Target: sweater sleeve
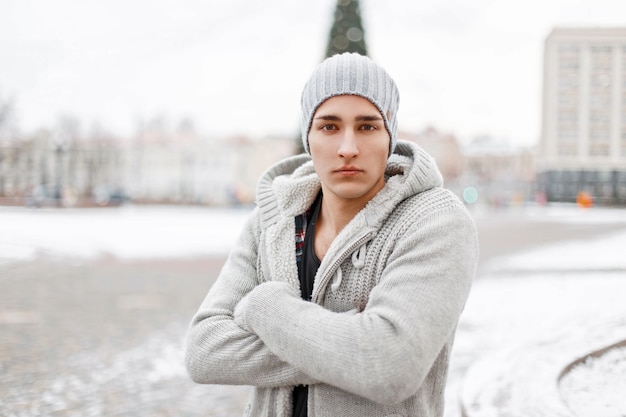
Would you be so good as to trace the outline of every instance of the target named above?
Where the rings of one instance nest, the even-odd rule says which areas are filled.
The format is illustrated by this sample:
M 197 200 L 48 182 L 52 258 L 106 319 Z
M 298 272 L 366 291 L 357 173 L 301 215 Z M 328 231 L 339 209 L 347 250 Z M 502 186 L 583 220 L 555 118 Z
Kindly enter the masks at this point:
M 392 404 L 400 402 L 417 392 L 445 345 L 451 342 L 458 320 L 466 301 L 474 274 L 478 252 L 477 236 L 473 222 L 464 208 L 457 206 L 437 211 L 409 227 L 399 239 L 378 283 L 372 290 L 367 305 L 361 313 L 337 313 L 326 310 L 322 306 L 302 301 L 284 283 L 272 282 L 261 284 L 250 293 L 241 320 L 254 331 L 277 356 L 316 379 L 344 390 L 383 404 Z
M 256 263 L 258 231 L 257 217 L 253 214 L 247 223 L 235 248 L 231 253 L 215 283 L 211 288 L 191 322 L 188 332 L 185 350 L 185 361 L 188 372 L 192 380 L 198 383 L 242 385 L 252 385 L 260 387 L 274 387 L 313 383 L 315 381 L 272 353 L 261 339 L 255 334 L 237 325 L 234 321 L 234 310 L 239 301 L 257 285 Z

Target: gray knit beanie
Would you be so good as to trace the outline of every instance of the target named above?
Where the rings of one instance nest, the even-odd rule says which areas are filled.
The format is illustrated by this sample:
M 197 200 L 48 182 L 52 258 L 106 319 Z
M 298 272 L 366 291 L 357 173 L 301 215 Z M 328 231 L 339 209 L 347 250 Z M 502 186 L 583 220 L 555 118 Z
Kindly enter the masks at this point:
M 308 136 L 316 109 L 326 100 L 337 95 L 356 95 L 367 99 L 377 107 L 383 118 L 386 129 L 390 136 L 390 149 L 389 154 L 393 153 L 397 140 L 397 113 L 399 105 L 399 94 L 396 84 L 386 71 L 375 63 L 369 58 L 356 53 L 345 53 L 335 55 L 325 60 L 317 67 L 304 87 L 301 98 L 302 114 L 301 130 L 303 143 L 305 151 L 309 154 Z

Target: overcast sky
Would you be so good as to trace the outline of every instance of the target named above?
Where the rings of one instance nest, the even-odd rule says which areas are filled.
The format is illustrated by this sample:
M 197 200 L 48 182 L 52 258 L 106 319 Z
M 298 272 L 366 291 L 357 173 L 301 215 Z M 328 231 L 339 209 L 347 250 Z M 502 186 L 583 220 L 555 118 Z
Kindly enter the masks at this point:
M 246 0 L 0 0 L 0 98 L 14 97 L 17 127 L 26 132 L 42 127 L 53 127 L 61 114 L 78 117 L 87 131 L 95 122 L 113 132 L 128 136 L 136 131 L 139 121 L 161 116 L 173 126 L 184 118 L 191 118 L 199 132 L 222 135 L 243 134 L 258 136 L 269 134 L 295 134 L 298 130 L 300 90 L 314 67 L 323 57 L 336 0 Z M 400 87 L 401 99 L 399 118 L 400 129 L 416 131 L 432 125 L 467 142 L 477 135 L 486 134 L 521 145 L 535 145 L 540 133 L 542 56 L 544 40 L 554 26 L 626 26 L 626 0 L 545 0 L 511 1 L 479 0 L 360 0 L 370 56 L 387 69 Z

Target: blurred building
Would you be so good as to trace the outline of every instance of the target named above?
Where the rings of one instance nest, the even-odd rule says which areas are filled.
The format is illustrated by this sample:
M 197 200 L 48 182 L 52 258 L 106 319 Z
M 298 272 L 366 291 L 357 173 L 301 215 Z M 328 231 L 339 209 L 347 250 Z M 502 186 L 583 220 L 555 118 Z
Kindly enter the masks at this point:
M 444 186 L 462 198 L 469 204 L 479 203 L 499 206 L 519 203 L 535 199 L 535 156 L 533 150 L 514 146 L 508 142 L 498 141 L 489 136 L 477 137 L 469 145 L 461 146 L 455 136 L 438 130 L 431 126 L 418 133 L 402 132 L 399 137 L 415 142 L 434 158 L 444 180 Z M 472 197 L 467 199 L 467 191 L 471 189 Z
M 581 192 L 589 193 L 597 203 L 626 204 L 626 28 L 556 28 L 550 33 L 545 42 L 544 56 L 542 133 L 538 163 L 538 187 L 546 196 L 549 201 L 574 201 Z
M 119 190 L 123 187 L 121 175 L 123 170 L 121 153 L 117 141 L 109 137 L 100 137 L 87 141 L 62 136 L 47 130 L 42 130 L 30 136 L 17 138 L 0 143 L 0 184 L 0 204 L 39 206 L 62 206 L 93 205 L 110 202 L 115 190 Z
M 215 139 L 201 138 L 193 134 L 164 134 L 156 132 L 143 132 L 134 140 L 124 140 L 103 136 L 93 136 L 88 138 L 64 137 L 50 131 L 41 131 L 31 137 L 0 141 L 0 204 L 14 204 L 34 206 L 55 206 L 62 207 L 115 205 L 128 201 L 149 204 L 195 204 L 216 205 L 247 204 L 253 202 L 258 178 L 274 161 L 294 153 L 295 141 L 291 138 L 263 138 L 256 140 L 244 138 Z
M 219 138 L 210 139 L 194 138 L 190 140 L 152 140 L 126 144 L 123 152 L 125 160 L 124 182 L 133 201 L 141 203 L 166 203 L 216 205 L 247 204 L 254 201 L 257 182 L 261 174 L 273 163 L 280 159 L 293 154 L 296 145 L 292 138 L 276 138 L 268 137 L 255 140 L 243 137 Z
M 418 133 L 401 132 L 399 135 L 400 138 L 411 141 L 418 144 L 429 154 L 434 158 L 443 177 L 445 185 L 450 188 L 453 188 L 464 169 L 465 163 L 458 141 L 453 135 L 441 132 L 433 127 L 429 127 Z
M 525 147 L 517 146 L 505 141 L 500 141 L 488 136 L 480 136 L 462 148 L 465 161 L 465 169 L 460 181 L 464 189 L 474 189 L 476 202 L 497 206 L 513 205 L 535 200 L 535 182 L 536 178 L 535 169 L 535 150 Z

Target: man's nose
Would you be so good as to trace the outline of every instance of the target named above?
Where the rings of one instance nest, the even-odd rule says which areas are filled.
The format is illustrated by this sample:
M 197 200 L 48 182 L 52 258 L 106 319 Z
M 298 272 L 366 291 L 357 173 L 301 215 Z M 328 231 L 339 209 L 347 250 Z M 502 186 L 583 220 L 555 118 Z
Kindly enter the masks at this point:
M 359 153 L 356 136 L 354 132 L 350 129 L 345 129 L 342 137 L 340 146 L 338 150 L 338 156 L 345 158 L 351 158 L 357 156 Z

